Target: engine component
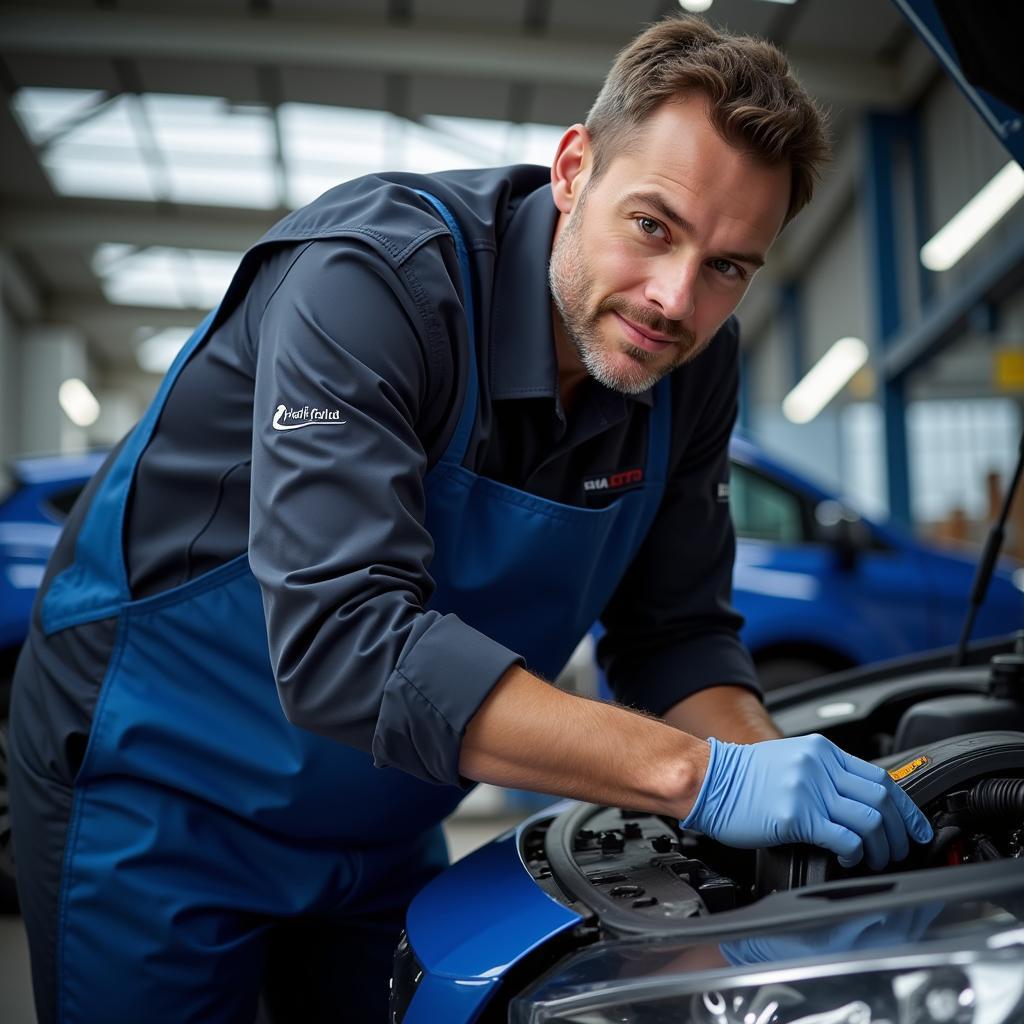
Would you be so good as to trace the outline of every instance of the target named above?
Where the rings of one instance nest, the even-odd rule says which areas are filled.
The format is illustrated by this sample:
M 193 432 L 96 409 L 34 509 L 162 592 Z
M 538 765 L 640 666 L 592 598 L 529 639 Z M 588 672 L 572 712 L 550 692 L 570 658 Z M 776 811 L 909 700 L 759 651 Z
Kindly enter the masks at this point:
M 964 733 L 993 729 L 1024 729 L 1024 635 L 1018 634 L 1015 653 L 996 655 L 991 659 L 987 693 L 939 696 L 916 703 L 903 714 L 897 726 L 893 741 L 893 749 L 897 751 L 914 749 L 924 744 Z
M 880 762 L 928 815 L 935 828 L 935 837 L 926 849 L 913 850 L 904 865 L 916 866 L 1017 855 L 1010 835 L 1024 826 L 1024 732 L 979 732 L 939 741 Z M 818 884 L 832 879 L 867 873 L 861 865 L 849 872 L 839 866 L 835 857 L 816 847 L 798 844 L 762 849 L 757 854 L 755 891 L 760 895 Z M 1005 854 L 991 840 L 996 830 L 1006 835 Z M 994 828 L 988 819 L 999 819 Z
M 556 883 L 570 899 L 596 911 L 605 925 L 624 932 L 644 930 L 658 924 L 666 927 L 672 922 L 733 909 L 741 900 L 740 886 L 728 875 L 725 865 L 716 869 L 695 855 L 695 839 L 679 833 L 671 823 L 652 814 L 584 804 L 552 821 L 543 840 L 545 859 L 537 860 L 537 845 L 523 847 L 533 878 Z

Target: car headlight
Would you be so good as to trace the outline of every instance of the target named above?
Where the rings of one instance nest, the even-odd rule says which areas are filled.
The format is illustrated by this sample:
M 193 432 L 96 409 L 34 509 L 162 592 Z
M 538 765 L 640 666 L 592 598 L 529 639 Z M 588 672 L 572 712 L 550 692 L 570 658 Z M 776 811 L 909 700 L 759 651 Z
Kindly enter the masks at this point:
M 650 958 L 645 958 L 644 976 L 629 976 L 640 964 L 621 949 L 594 947 L 559 974 L 551 975 L 511 1003 L 509 1024 L 792 1024 L 1019 1024 L 1024 1018 L 1024 950 L 1020 946 L 953 952 L 911 953 L 763 970 L 694 972 L 692 963 L 680 971 L 664 958 L 652 974 Z

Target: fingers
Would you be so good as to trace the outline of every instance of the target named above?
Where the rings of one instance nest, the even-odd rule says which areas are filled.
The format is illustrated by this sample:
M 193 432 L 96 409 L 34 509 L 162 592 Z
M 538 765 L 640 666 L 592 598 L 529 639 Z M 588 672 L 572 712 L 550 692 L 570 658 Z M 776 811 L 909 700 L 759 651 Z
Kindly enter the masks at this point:
M 905 823 L 907 829 L 916 841 L 920 843 L 926 843 L 930 842 L 934 834 L 931 824 L 923 813 L 901 787 L 891 779 L 887 772 L 884 772 L 884 779 L 883 783 L 889 792 L 890 796 L 900 813 Z
M 842 866 L 848 868 L 860 862 L 864 853 L 863 841 L 855 832 L 823 817 L 819 817 L 814 820 L 809 841 L 815 845 L 825 848 L 836 854 Z
M 841 796 L 857 802 L 876 811 L 880 817 L 884 833 L 884 843 L 885 860 L 880 867 L 890 860 L 903 860 L 910 850 L 906 826 L 897 806 L 884 786 L 848 772 L 834 781 L 837 791 Z M 884 844 L 880 842 L 869 844 L 869 850 L 877 846 L 880 855 Z M 869 855 L 869 863 L 873 863 Z
M 883 786 L 902 819 L 906 830 L 918 843 L 929 843 L 933 837 L 933 830 L 927 818 L 907 794 L 889 775 L 884 769 L 843 752 L 843 760 L 848 772 L 859 777 Z
M 828 803 L 829 816 L 834 823 L 842 826 L 860 837 L 868 866 L 875 871 L 882 870 L 890 861 L 890 850 L 882 814 L 873 807 L 859 801 L 841 796 L 837 794 Z

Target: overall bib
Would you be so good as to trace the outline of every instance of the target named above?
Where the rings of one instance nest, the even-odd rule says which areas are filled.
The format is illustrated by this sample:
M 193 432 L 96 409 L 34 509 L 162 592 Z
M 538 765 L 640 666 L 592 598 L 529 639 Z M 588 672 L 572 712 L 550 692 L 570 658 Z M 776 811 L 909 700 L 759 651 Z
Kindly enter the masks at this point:
M 455 787 L 434 786 L 395 769 L 376 769 L 369 754 L 297 728 L 283 715 L 271 669 L 260 589 L 244 555 L 167 592 L 133 601 L 122 556 L 125 509 L 135 469 L 178 372 L 209 335 L 212 313 L 181 352 L 149 410 L 118 453 L 82 524 L 73 564 L 54 579 L 40 609 L 45 635 L 75 624 L 117 616 L 119 633 L 96 706 L 89 741 L 78 776 L 65 850 L 55 953 L 56 1019 L 64 1022 L 253 1021 L 274 925 L 301 917 L 327 921 L 341 938 L 323 962 L 309 964 L 310 983 L 341 990 L 352 1021 L 385 1020 L 387 967 L 408 900 L 447 860 L 439 824 L 465 794 Z M 553 679 L 608 600 L 650 527 L 663 493 L 670 432 L 669 382 L 658 384 L 650 417 L 645 484 L 602 509 L 585 509 L 546 500 L 474 474 L 462 465 L 477 412 L 478 392 L 470 266 L 461 234 L 449 211 L 434 197 L 422 194 L 440 211 L 457 245 L 471 336 L 469 385 L 455 433 L 444 455 L 426 478 L 427 523 L 437 548 L 430 570 L 438 585 L 429 607 L 454 614 L 525 656 L 530 669 Z

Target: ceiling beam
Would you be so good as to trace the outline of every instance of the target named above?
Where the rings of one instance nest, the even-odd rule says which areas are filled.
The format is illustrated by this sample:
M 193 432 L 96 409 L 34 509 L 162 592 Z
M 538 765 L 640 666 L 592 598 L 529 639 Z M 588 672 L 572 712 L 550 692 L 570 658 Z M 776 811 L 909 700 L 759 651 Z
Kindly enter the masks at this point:
M 48 204 L 25 202 L 0 204 L 0 243 L 30 249 L 51 247 L 73 249 L 85 248 L 104 242 L 117 242 L 141 246 L 163 245 L 174 247 L 233 251 L 245 251 L 282 215 L 282 211 L 260 211 L 213 207 L 173 207 L 113 200 L 58 200 Z
M 478 26 L 466 29 L 384 24 L 334 18 L 327 19 L 179 14 L 96 9 L 90 10 L 39 11 L 22 6 L 0 5 L 0 53 L 204 60 L 223 62 L 331 67 L 412 74 L 433 74 L 592 87 L 596 92 L 625 36 L 596 41 L 489 30 Z M 867 61 L 861 56 L 817 55 L 790 49 L 789 56 L 809 91 L 826 102 L 887 108 L 902 101 L 898 65 Z

